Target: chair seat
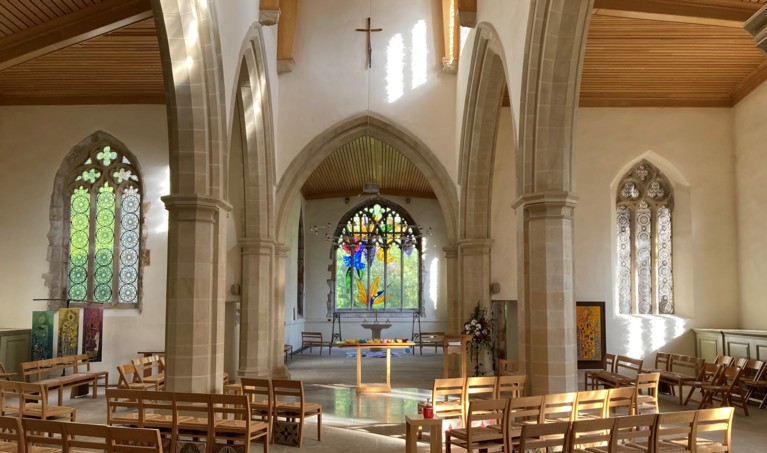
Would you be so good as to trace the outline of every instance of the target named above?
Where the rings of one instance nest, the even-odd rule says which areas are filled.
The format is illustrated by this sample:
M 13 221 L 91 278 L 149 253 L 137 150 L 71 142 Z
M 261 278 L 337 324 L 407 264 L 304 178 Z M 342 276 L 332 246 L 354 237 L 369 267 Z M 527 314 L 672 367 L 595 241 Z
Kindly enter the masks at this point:
M 15 452 L 18 450 L 18 446 L 16 442 L 0 442 L 0 452 Z
M 47 416 L 52 417 L 64 415 L 69 415 L 75 412 L 74 408 L 63 406 L 47 406 Z M 31 417 L 38 418 L 42 416 L 42 405 L 37 403 L 32 404 L 25 404 L 23 411 L 23 416 L 27 417 Z
M 502 433 L 489 427 L 476 427 L 472 429 L 472 439 L 473 443 L 482 443 L 492 441 L 504 440 Z M 468 441 L 468 434 L 466 428 L 460 428 L 458 429 L 454 429 L 450 431 L 450 435 L 452 438 L 466 442 Z
M 300 402 L 281 402 L 279 405 L 275 405 L 274 409 L 276 413 L 286 412 L 293 413 L 298 413 L 300 410 Z M 316 403 L 304 403 L 304 414 L 312 413 L 321 411 L 321 405 Z
M 27 448 L 26 449 L 26 453 L 61 453 L 62 450 L 58 448 L 47 447 L 35 446 L 31 446 Z

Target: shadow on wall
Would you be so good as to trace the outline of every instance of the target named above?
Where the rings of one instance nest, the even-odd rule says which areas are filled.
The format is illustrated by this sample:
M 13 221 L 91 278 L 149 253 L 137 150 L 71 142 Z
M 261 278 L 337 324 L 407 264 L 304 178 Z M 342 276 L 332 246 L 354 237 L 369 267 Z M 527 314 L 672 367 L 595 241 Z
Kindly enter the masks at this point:
M 690 320 L 672 315 L 619 315 L 612 319 L 611 331 L 619 333 L 610 338 L 613 347 L 608 342 L 608 350 L 621 351 L 618 353 L 637 358 L 644 358 L 646 362 L 654 360 L 655 351 L 676 351 L 694 354 L 694 351 L 684 350 L 690 347 L 685 344 L 685 335 L 689 330 Z

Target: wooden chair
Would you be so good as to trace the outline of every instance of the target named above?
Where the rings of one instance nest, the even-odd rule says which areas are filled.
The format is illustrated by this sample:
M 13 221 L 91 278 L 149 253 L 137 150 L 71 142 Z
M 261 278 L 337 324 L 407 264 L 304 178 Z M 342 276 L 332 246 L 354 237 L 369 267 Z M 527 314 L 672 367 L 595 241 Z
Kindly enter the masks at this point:
M 21 421 L 23 427 L 25 450 L 26 453 L 48 453 L 66 451 L 66 435 L 64 431 L 64 423 L 62 422 L 29 418 L 22 418 Z
M 685 355 L 673 354 L 670 361 L 668 371 L 659 371 L 660 375 L 660 384 L 667 386 L 671 395 L 675 395 L 678 386 L 679 404 L 683 404 L 683 388 L 691 382 L 696 381 L 704 367 L 705 363 L 704 359 Z
M 656 355 L 653 369 L 645 371 L 651 372 L 670 371 L 670 366 L 671 355 L 670 353 L 658 351 Z
M 493 376 L 481 377 L 470 377 L 465 380 L 463 392 L 464 403 L 464 407 L 468 409 L 468 406 L 471 401 L 478 400 L 482 400 L 495 399 L 497 392 L 497 377 Z
M 70 453 L 92 453 L 97 451 L 104 453 L 112 453 L 112 449 L 109 440 L 109 427 L 105 425 L 95 424 L 71 423 L 61 423 L 64 429 L 65 447 L 65 452 Z
M 571 453 L 590 453 L 601 447 L 606 448 L 610 442 L 616 420 L 615 418 L 594 418 L 590 419 L 577 420 L 573 422 L 568 434 L 569 439 L 567 452 Z
M 162 443 L 159 430 L 153 429 L 143 429 L 109 426 L 109 440 L 112 453 L 163 453 Z
M 251 409 L 247 395 L 233 395 L 211 394 L 210 398 L 213 435 L 214 442 L 218 445 L 223 441 L 227 444 L 242 445 L 243 453 L 249 453 L 251 441 L 261 439 L 263 443 L 263 452 L 268 453 L 270 426 L 267 421 L 252 421 L 251 416 Z
M 607 416 L 613 417 L 618 416 L 626 416 L 635 414 L 635 403 L 636 389 L 632 387 L 620 387 L 608 390 L 607 407 Z
M 172 397 L 173 401 L 173 416 L 175 420 L 175 441 L 178 449 L 182 448 L 184 442 L 201 442 L 203 438 L 206 443 L 206 451 L 209 453 L 213 451 L 213 445 L 214 441 L 213 432 L 213 425 L 209 408 L 212 395 L 199 393 L 187 393 L 175 392 Z M 245 398 L 243 395 L 239 398 Z
M 541 423 L 547 423 L 566 421 L 571 422 L 573 418 L 575 403 L 577 392 L 567 392 L 569 393 L 545 394 L 542 410 Z
M 107 424 L 111 426 L 120 425 L 134 427 L 143 427 L 144 423 L 143 410 L 141 392 L 134 390 L 114 389 L 106 388 L 107 410 Z
M 732 453 L 731 440 L 731 431 L 734 408 L 730 407 L 722 407 L 724 408 L 707 409 L 703 409 L 696 411 L 692 437 L 695 444 L 694 453 L 710 452 Z M 706 437 L 697 437 L 703 433 Z
M 0 362 L 0 380 L 4 380 L 9 381 L 13 380 L 10 378 L 15 377 L 17 373 L 8 373 L 2 362 Z
M 514 398 L 510 399 L 508 405 L 508 414 L 507 418 L 508 432 L 510 447 L 518 446 L 521 435 L 522 427 L 529 424 L 537 424 L 542 422 L 544 395 L 538 395 L 536 396 Z
M 503 449 L 501 450 L 508 453 L 507 422 L 507 399 L 492 399 L 488 400 L 471 400 L 467 414 L 466 427 L 445 431 L 445 452 L 450 453 L 452 444 L 458 446 L 470 452 L 474 450 L 486 451 L 490 448 Z M 487 425 L 500 427 L 500 429 L 491 428 Z
M 164 390 L 164 357 L 158 356 L 152 356 L 139 358 L 132 360 L 136 374 L 140 374 L 140 382 L 147 383 L 151 383 L 156 385 L 156 390 Z
M 743 408 L 745 413 L 747 409 L 746 407 L 753 393 L 759 386 L 753 386 L 749 383 L 760 381 L 767 372 L 767 363 L 759 360 L 750 359 L 744 368 L 740 381 L 740 387 L 741 387 L 737 393 L 738 398 L 732 400 L 732 404 Z
M 289 421 L 299 419 L 298 436 L 298 448 L 302 446 L 304 426 L 305 419 L 313 416 L 317 416 L 317 439 L 321 442 L 322 410 L 322 406 L 316 403 L 306 402 L 304 396 L 303 381 L 291 380 L 280 380 L 274 379 L 272 382 L 272 399 L 274 403 L 274 421 L 273 426 L 277 424 L 280 418 L 284 418 Z
M 251 420 L 265 422 L 269 427 L 269 432 L 273 434 L 272 414 L 274 409 L 272 385 L 270 379 L 248 378 L 243 377 L 241 380 L 242 390 L 243 394 L 247 396 L 250 404 L 251 416 Z
M 141 391 L 140 395 L 143 412 L 143 422 L 140 427 L 160 430 L 160 434 L 170 440 L 170 452 L 176 452 L 176 415 L 174 398 L 174 394 L 162 391 Z
M 699 409 L 707 408 L 712 406 L 714 398 L 718 396 L 721 398 L 721 406 L 732 406 L 732 397 L 733 393 L 738 393 L 741 400 L 744 398 L 740 384 L 740 377 L 745 369 L 732 366 L 726 366 L 720 376 L 720 380 L 709 384 L 705 384 L 700 387 L 703 394 Z M 747 405 L 743 405 L 744 413 L 748 415 Z
M 496 398 L 517 398 L 526 396 L 526 388 L 527 376 L 522 374 L 518 374 L 514 375 L 502 375 L 497 378 L 497 389 Z
M 434 416 L 444 419 L 459 419 L 462 427 L 464 418 L 464 398 L 463 394 L 464 378 L 438 378 L 434 380 L 432 394 L 432 401 Z
M 615 373 L 610 373 L 604 372 L 597 375 L 598 384 L 608 388 L 624 386 L 633 386 L 636 378 L 638 374 L 642 373 L 643 360 L 619 355 L 616 359 L 615 364 Z
M 595 419 L 607 418 L 609 389 L 594 390 L 576 392 L 576 398 L 573 410 L 572 420 Z
M 133 364 L 128 364 L 118 365 L 117 368 L 119 376 L 118 385 L 119 389 L 153 390 L 160 390 L 159 385 L 159 381 L 155 379 L 153 382 L 144 382 L 142 375 L 143 374 L 138 372 Z
M 22 400 L 21 390 L 17 381 L 8 381 L 0 380 L 0 416 L 19 416 L 19 412 Z
M 329 354 L 331 351 L 332 343 L 323 341 L 323 337 L 321 332 L 301 332 L 301 355 L 305 348 L 309 348 L 310 354 L 315 346 L 320 348 L 320 355 L 322 355 L 322 350 L 323 346 L 327 346 L 329 350 Z
M 508 375 L 519 374 L 519 362 L 516 360 L 503 359 L 499 359 L 498 363 L 499 369 L 499 375 L 503 376 Z
M 597 389 L 599 385 L 599 376 L 608 373 L 612 374 L 615 370 L 616 355 L 608 353 L 603 357 L 602 364 L 602 369 L 596 370 L 586 370 L 584 376 L 584 390 Z
M 685 399 L 683 405 L 687 406 L 689 402 L 700 403 L 700 400 L 692 400 L 692 397 L 695 391 L 700 389 L 702 385 L 709 384 L 716 380 L 720 380 L 719 374 L 724 370 L 724 365 L 719 365 L 715 363 L 706 363 L 697 380 L 686 383 L 691 387 L 686 398 Z
M 562 451 L 566 451 L 569 430 L 571 425 L 569 422 L 555 422 L 557 423 L 535 424 L 529 424 L 522 427 L 519 444 L 515 451 L 524 453 L 530 450 L 542 449 L 546 448 L 550 450 L 559 448 Z
M 683 411 L 681 412 L 664 412 L 657 414 L 655 441 L 655 453 L 671 452 L 694 453 L 694 440 L 693 425 L 697 411 Z M 640 443 L 640 446 L 647 446 Z
M 660 373 L 642 373 L 637 376 L 635 386 L 635 414 L 640 415 L 644 413 L 651 413 L 655 414 L 659 412 L 658 401 L 658 389 Z
M 421 332 L 418 338 L 417 343 L 419 347 L 421 355 L 423 355 L 423 347 L 433 347 L 436 355 L 438 348 L 443 347 L 444 343 L 444 332 Z M 415 348 L 413 348 L 413 353 L 414 355 Z
M 23 418 L 34 418 L 44 420 L 59 418 L 67 418 L 74 423 L 76 417 L 76 409 L 71 407 L 61 406 L 51 406 L 48 402 L 48 395 L 47 388 L 43 385 L 36 383 L 28 383 L 20 382 L 19 385 L 21 392 L 21 413 Z
M 590 451 L 594 453 L 638 453 L 646 451 L 646 447 L 650 445 L 650 451 L 653 451 L 657 416 L 656 414 L 646 414 L 644 415 L 639 415 L 615 418 L 615 423 L 609 445 L 607 449 L 596 448 Z M 641 447 L 642 444 L 645 448 Z
M 24 435 L 20 417 L 8 417 L 2 416 L 0 419 L 0 451 L 7 453 L 25 453 Z

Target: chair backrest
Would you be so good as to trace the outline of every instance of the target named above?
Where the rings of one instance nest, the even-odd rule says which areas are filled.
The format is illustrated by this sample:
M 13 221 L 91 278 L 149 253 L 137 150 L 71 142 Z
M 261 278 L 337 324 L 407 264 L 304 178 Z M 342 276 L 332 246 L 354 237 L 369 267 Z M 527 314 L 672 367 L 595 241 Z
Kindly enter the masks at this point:
M 506 375 L 517 373 L 519 370 L 519 363 L 517 360 L 503 359 L 499 359 L 499 373 L 501 376 Z
M 214 420 L 245 420 L 244 427 L 246 431 L 251 419 L 249 399 L 248 395 L 214 394 L 210 394 L 211 413 Z
M 258 401 L 261 402 L 267 402 L 269 406 L 272 406 L 272 384 L 269 379 L 255 378 L 248 378 L 244 377 L 240 379 L 243 394 L 247 395 L 251 403 Z
M 686 450 L 691 450 L 695 438 L 693 434 L 693 426 L 696 414 L 696 411 L 683 411 L 679 412 L 664 412 L 657 414 L 656 431 L 656 442 L 660 442 L 671 439 L 678 439 L 686 437 L 687 441 L 687 446 Z
M 176 424 L 176 413 L 175 408 L 174 393 L 161 391 L 140 391 L 141 403 L 145 417 L 143 427 L 160 428 L 174 427 Z M 163 415 L 163 417 L 148 417 L 152 414 L 156 414 Z
M 606 447 L 610 442 L 616 418 L 603 418 L 601 419 L 591 419 L 577 420 L 573 422 L 569 432 L 568 451 L 590 447 Z
M 496 398 L 517 398 L 526 396 L 526 388 L 527 376 L 522 374 L 517 374 L 513 375 L 502 375 L 497 378 L 497 389 Z
M 613 372 L 615 371 L 615 366 L 617 357 L 615 354 L 607 353 L 606 353 L 603 359 L 602 367 L 604 371 Z
M 705 359 L 685 355 L 673 354 L 671 357 L 671 362 L 669 366 L 669 371 L 692 376 L 699 376 L 705 363 Z
M 547 422 L 567 420 L 572 421 L 574 412 L 575 402 L 577 396 L 577 392 L 569 392 L 567 393 L 548 394 L 544 396 L 544 400 L 542 412 L 542 422 Z
M 610 442 L 609 451 L 620 451 L 619 446 L 627 443 L 652 446 L 650 445 L 654 442 L 657 414 L 646 414 L 644 415 L 638 415 L 622 417 L 616 417 Z
M 188 420 L 190 416 L 196 419 L 193 423 L 198 425 L 204 419 L 209 419 L 210 411 L 211 394 L 182 392 L 173 392 L 173 399 L 174 415 L 179 426 L 184 420 Z M 207 421 L 210 425 L 211 420 Z M 240 396 L 244 399 L 246 397 Z
M 21 395 L 20 383 L 15 381 L 10 381 L 0 380 L 0 415 L 3 415 L 7 412 L 17 413 L 23 404 L 23 399 Z
M 571 424 L 568 422 L 555 422 L 557 423 L 534 424 L 529 424 L 523 425 L 520 437 L 519 452 L 525 452 L 529 450 L 548 448 L 560 448 L 565 451 L 568 439 L 568 434 Z
M 284 402 L 297 402 L 299 405 L 299 410 L 303 412 L 305 403 L 304 398 L 303 382 L 299 380 L 285 380 L 273 379 L 272 381 L 273 401 L 275 406 L 277 406 Z
M 634 414 L 636 389 L 633 387 L 619 387 L 609 389 L 607 404 L 607 408 L 608 416 L 625 416 Z
M 576 393 L 575 407 L 573 413 L 573 420 L 589 418 L 603 418 L 607 417 L 607 404 L 609 391 L 606 389 L 586 391 L 580 391 Z
M 31 451 L 35 447 L 48 447 L 57 450 L 64 450 L 66 434 L 63 426 L 64 422 L 26 418 L 21 419 L 24 433 L 26 451 Z
M 721 443 L 722 447 L 717 448 L 716 452 L 731 452 L 731 430 L 734 411 L 734 407 L 719 407 L 721 408 L 701 409 L 696 412 L 693 428 L 692 438 L 695 439 L 702 434 L 707 438 L 715 437 L 716 442 Z
M 501 427 L 502 438 L 505 446 L 507 438 L 508 423 L 507 425 L 508 403 L 508 399 L 492 399 L 488 400 L 475 400 L 471 401 L 467 412 L 466 427 L 469 445 L 473 443 L 472 438 L 472 427 L 493 425 Z M 503 451 L 509 451 L 505 447 Z
M 105 425 L 93 424 L 71 423 L 62 423 L 64 430 L 65 437 L 66 451 L 82 451 L 82 450 L 108 452 L 111 448 L 109 441 L 109 427 Z
M 719 384 L 726 387 L 726 392 L 731 393 L 735 387 L 739 385 L 741 376 L 744 372 L 744 368 L 740 367 L 732 366 L 728 366 L 724 368 Z
M 509 399 L 509 406 L 508 413 L 509 424 L 516 425 L 527 423 L 541 423 L 542 421 L 544 399 L 544 395 L 515 398 Z
M 43 385 L 36 383 L 32 383 L 18 382 L 23 402 L 23 408 L 30 404 L 36 404 L 40 406 L 40 417 L 43 419 L 47 418 L 48 404 L 48 395 L 47 388 Z
M 433 383 L 432 400 L 435 404 L 439 401 L 448 401 L 458 399 L 460 400 L 463 396 L 464 378 L 436 378 Z
M 662 352 L 658 351 L 655 358 L 654 368 L 658 370 L 669 371 L 670 367 L 671 354 L 666 352 Z
M 159 431 L 155 429 L 143 429 L 120 427 L 109 427 L 109 439 L 113 453 L 162 453 L 162 443 Z
M 118 365 L 117 368 L 119 375 L 118 388 L 130 388 L 129 384 L 134 383 L 143 383 L 141 373 L 138 373 L 134 365 L 132 363 L 128 364 Z
M 615 373 L 625 376 L 631 377 L 635 377 L 642 372 L 643 366 L 643 361 L 640 359 L 635 359 L 630 357 L 624 356 L 618 356 L 615 363 Z
M 112 425 L 115 420 L 120 420 L 119 423 L 122 423 L 121 416 L 117 411 L 126 410 L 130 413 L 137 413 L 135 420 L 137 426 L 143 426 L 143 414 L 142 395 L 139 390 L 106 388 L 107 412 L 107 424 Z
M 635 392 L 636 413 L 641 413 L 643 409 L 648 409 L 655 413 L 659 411 L 657 398 L 658 394 L 658 386 L 660 377 L 660 373 L 641 373 L 636 377 Z
M 738 368 L 744 368 L 746 365 L 749 359 L 745 358 L 738 357 L 738 359 L 737 357 L 732 365 Z
M 15 450 L 16 453 L 24 453 L 25 449 L 21 419 L 17 417 L 0 416 L 0 442 L 4 442 L 16 444 L 17 448 Z M 3 451 L 9 452 L 12 450 L 4 450 Z
M 713 364 L 727 366 L 732 365 L 735 359 L 731 356 L 722 355 L 718 355 L 715 360 Z

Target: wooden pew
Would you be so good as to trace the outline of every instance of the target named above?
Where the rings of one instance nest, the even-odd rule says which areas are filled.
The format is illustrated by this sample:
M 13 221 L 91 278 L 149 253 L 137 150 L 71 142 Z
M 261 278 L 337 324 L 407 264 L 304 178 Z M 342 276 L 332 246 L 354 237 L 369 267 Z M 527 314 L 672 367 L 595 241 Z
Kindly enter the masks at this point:
M 46 387 L 48 391 L 54 390 L 58 391 L 58 404 L 61 405 L 63 400 L 63 389 L 68 388 L 79 387 L 85 385 L 93 385 L 93 399 L 97 396 L 98 381 L 103 379 L 105 387 L 108 382 L 108 371 L 94 371 L 90 369 L 90 361 L 87 354 L 61 357 L 21 363 L 22 375 L 25 381 L 37 383 Z

